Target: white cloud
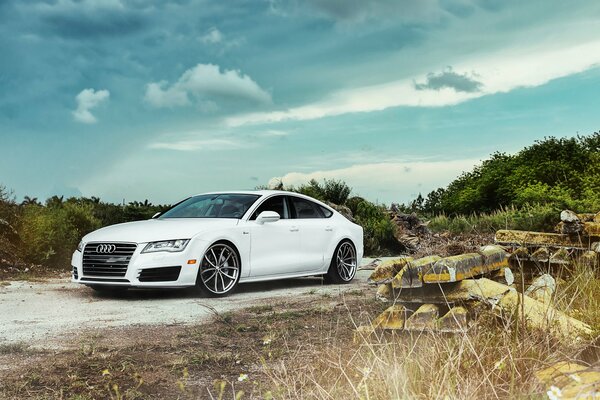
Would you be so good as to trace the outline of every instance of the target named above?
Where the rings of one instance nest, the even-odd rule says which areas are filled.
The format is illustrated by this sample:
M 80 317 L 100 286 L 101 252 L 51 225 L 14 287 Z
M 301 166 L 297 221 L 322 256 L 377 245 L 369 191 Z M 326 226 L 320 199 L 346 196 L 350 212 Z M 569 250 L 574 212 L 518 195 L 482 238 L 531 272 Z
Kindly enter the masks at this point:
M 422 90 L 415 89 L 415 82 L 426 80 L 428 72 L 421 75 L 380 84 L 338 91 L 320 101 L 280 111 L 241 114 L 227 118 L 225 122 L 229 126 L 236 126 L 277 122 L 287 120 L 309 120 L 349 113 L 378 111 L 393 107 L 403 106 L 420 107 L 437 107 L 453 105 L 486 95 L 511 91 L 520 87 L 532 87 L 542 85 L 552 80 L 581 72 L 600 65 L 600 40 L 590 35 L 588 41 L 565 41 L 549 48 L 540 48 L 539 43 L 528 47 L 511 48 L 488 54 L 475 56 L 471 59 L 459 59 L 452 63 L 453 71 L 459 74 L 476 74 L 482 90 L 471 92 L 458 91 L 450 87 Z
M 221 70 L 218 65 L 210 64 L 199 64 L 184 72 L 177 82 L 170 85 L 166 81 L 162 81 L 148 84 L 146 88 L 145 101 L 155 107 L 173 107 L 189 105 L 192 98 L 201 102 L 207 98 L 216 97 L 248 100 L 260 103 L 271 103 L 271 95 L 257 84 L 252 78 L 238 70 Z
M 231 139 L 201 139 L 199 140 L 189 140 L 175 141 L 171 142 L 167 141 L 151 143 L 148 147 L 152 149 L 162 149 L 178 151 L 207 151 L 240 149 L 240 148 L 248 147 L 241 142 Z
M 91 88 L 82 90 L 76 97 L 77 107 L 72 113 L 75 120 L 83 123 L 90 124 L 96 123 L 97 120 L 90 110 L 91 110 L 109 99 L 110 94 L 108 90 L 100 90 L 96 91 Z
M 206 34 L 201 37 L 200 36 L 200 41 L 206 44 L 215 44 L 220 43 L 224 40 L 224 36 L 221 31 L 215 27 L 213 27 L 208 30 Z
M 424 195 L 439 187 L 445 186 L 463 172 L 471 170 L 480 161 L 475 159 L 461 159 L 446 161 L 396 161 L 359 164 L 344 168 L 315 171 L 306 173 L 298 172 L 291 172 L 279 177 L 272 178 L 270 183 L 282 180 L 285 186 L 292 185 L 296 186 L 307 182 L 312 179 L 319 181 L 326 179 L 341 179 L 353 188 L 353 192 L 371 199 L 387 202 L 406 202 L 412 199 L 420 192 Z
M 265 131 L 260 133 L 256 136 L 265 137 L 284 137 L 289 135 L 289 132 L 281 130 L 267 130 Z

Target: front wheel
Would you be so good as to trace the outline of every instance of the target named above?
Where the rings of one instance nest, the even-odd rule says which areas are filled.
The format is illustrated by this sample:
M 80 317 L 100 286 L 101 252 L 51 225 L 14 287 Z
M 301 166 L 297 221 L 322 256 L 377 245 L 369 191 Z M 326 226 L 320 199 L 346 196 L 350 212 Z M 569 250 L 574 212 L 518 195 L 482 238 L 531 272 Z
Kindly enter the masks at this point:
M 357 270 L 357 262 L 356 249 L 350 241 L 342 241 L 337 247 L 332 258 L 328 272 L 325 276 L 325 280 L 330 283 L 343 284 L 351 282 L 355 275 Z
M 239 257 L 237 252 L 229 243 L 220 242 L 214 244 L 207 249 L 201 262 L 196 283 L 201 292 L 212 297 L 226 296 L 234 290 L 239 280 L 241 270 Z

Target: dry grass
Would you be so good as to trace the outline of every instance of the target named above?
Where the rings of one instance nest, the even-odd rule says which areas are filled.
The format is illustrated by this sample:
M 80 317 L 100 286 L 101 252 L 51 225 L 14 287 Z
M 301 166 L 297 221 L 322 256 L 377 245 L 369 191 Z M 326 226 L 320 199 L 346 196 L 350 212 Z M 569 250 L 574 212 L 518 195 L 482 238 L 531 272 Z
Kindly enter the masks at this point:
M 84 339 L 77 348 L 45 357 L 24 351 L 21 345 L 4 351 L 12 357 L 37 359 L 35 363 L 21 362 L 22 367 L 9 370 L 0 381 L 0 397 L 8 398 L 125 399 L 149 398 L 212 399 L 362 399 L 368 400 L 399 399 L 488 399 L 544 398 L 547 389 L 535 379 L 534 372 L 559 361 L 570 360 L 596 365 L 600 357 L 600 352 L 594 342 L 561 341 L 546 332 L 524 328 L 523 320 L 498 320 L 485 305 L 475 309 L 478 317 L 462 334 L 422 333 L 382 333 L 353 343 L 353 328 L 367 323 L 387 306 L 373 301 L 373 293 L 354 293 L 331 297 L 313 296 L 305 300 L 254 306 L 243 311 L 218 315 L 211 323 L 192 327 L 145 328 L 123 332 L 105 331 L 103 335 Z M 577 265 L 572 271 L 559 271 L 564 278 L 558 286 L 554 301 L 558 308 L 590 324 L 596 332 L 600 331 L 600 282 L 594 269 Z M 115 343 L 114 337 L 131 338 L 125 342 Z
M 369 399 L 484 399 L 545 398 L 546 388 L 534 378 L 535 372 L 559 361 L 573 361 L 595 365 L 600 359 L 600 350 L 595 341 L 579 341 L 559 340 L 548 332 L 526 328 L 522 320 L 500 320 L 487 309 L 482 310 L 474 324 L 465 332 L 453 335 L 438 333 L 388 333 L 361 339 L 359 344 L 352 344 L 347 337 L 329 337 L 327 348 L 300 349 L 290 358 L 268 366 L 266 372 L 276 387 L 277 399 L 339 399 L 346 398 Z M 553 298 L 557 308 L 591 325 L 595 332 L 600 332 L 600 281 L 592 268 L 578 265 L 571 271 L 558 271 L 563 276 Z

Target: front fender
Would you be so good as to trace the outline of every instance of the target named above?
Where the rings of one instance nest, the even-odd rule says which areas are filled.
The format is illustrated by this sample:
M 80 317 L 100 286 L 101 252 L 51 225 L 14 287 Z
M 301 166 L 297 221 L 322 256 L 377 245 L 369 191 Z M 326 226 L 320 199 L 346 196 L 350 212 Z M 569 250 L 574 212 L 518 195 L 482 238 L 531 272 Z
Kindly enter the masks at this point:
M 232 243 L 237 250 L 240 257 L 241 267 L 240 277 L 243 278 L 250 275 L 250 235 L 242 233 L 244 232 L 240 226 L 233 228 L 229 228 L 200 233 L 192 239 L 192 248 L 193 254 L 197 257 L 200 262 L 208 248 L 213 244 L 220 241 L 226 241 Z

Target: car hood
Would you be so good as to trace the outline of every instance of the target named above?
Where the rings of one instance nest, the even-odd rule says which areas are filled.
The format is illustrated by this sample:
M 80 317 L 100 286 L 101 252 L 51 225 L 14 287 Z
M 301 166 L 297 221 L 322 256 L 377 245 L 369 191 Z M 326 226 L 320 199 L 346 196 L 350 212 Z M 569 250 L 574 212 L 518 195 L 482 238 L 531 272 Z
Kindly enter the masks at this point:
M 212 218 L 208 219 L 194 218 L 173 218 L 169 219 L 155 219 L 118 224 L 105 227 L 90 233 L 83 238 L 83 242 L 122 242 L 145 243 L 153 241 L 177 239 L 189 239 L 205 231 L 230 227 L 237 225 L 239 221 L 238 219 Z

